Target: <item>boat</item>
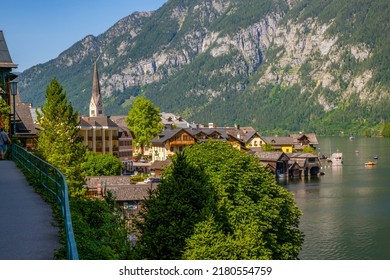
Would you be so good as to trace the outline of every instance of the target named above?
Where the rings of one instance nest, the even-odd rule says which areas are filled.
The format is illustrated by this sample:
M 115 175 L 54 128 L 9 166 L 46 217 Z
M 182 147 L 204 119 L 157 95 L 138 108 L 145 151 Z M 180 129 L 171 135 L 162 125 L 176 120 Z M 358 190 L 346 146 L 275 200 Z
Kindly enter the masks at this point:
M 378 156 L 375 156 L 372 158 L 377 159 L 378 159 Z
M 354 136 L 350 136 L 349 139 L 350 140 L 354 140 L 355 139 Z
M 376 165 L 376 163 L 372 161 L 368 161 L 370 162 L 366 162 L 365 165 L 368 166 L 372 166 Z
M 339 165 L 343 163 L 343 154 L 339 152 L 337 152 L 332 154 L 331 159 L 333 165 Z

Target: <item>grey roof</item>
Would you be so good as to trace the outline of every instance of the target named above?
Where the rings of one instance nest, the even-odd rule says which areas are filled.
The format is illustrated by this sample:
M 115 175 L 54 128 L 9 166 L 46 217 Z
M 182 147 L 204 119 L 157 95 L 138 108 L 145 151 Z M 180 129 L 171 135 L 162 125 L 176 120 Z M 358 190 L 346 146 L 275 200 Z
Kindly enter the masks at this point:
M 254 136 L 260 136 L 256 130 L 254 128 L 250 127 L 242 127 L 238 128 L 225 128 L 225 130 L 228 134 L 236 137 L 237 139 L 239 135 L 239 139 L 240 139 L 245 143 L 246 143 Z
M 114 116 L 110 116 L 110 119 L 120 127 L 125 127 L 127 128 L 128 123 L 127 125 L 126 120 L 127 115 L 116 115 Z
M 284 153 L 282 152 L 256 152 L 255 155 L 257 157 L 261 160 L 266 161 L 277 161 L 281 158 Z
M 127 115 L 119 115 L 115 116 L 111 116 L 109 117 L 119 128 L 120 137 L 124 137 L 135 138 L 134 134 L 133 133 L 127 126 L 128 125 L 126 121 L 126 119 Z
M 17 65 L 13 63 L 4 37 L 3 31 L 0 30 L 0 68 L 16 68 L 17 66 Z
M 280 145 L 293 145 L 293 138 L 291 137 L 263 137 L 264 141 L 269 144 Z
M 172 160 L 169 158 L 164 161 L 157 161 L 157 160 L 152 163 L 150 167 L 151 170 L 161 170 L 168 166 L 172 163 Z
M 203 134 L 207 136 L 209 136 L 215 134 L 219 134 L 221 139 L 227 139 L 228 137 L 228 135 L 225 129 L 223 128 L 211 128 L 206 127 L 202 128 L 190 128 L 186 129 L 187 132 L 196 138 L 199 135 Z
M 319 157 L 315 154 L 309 153 L 288 153 L 286 154 L 290 157 L 288 158 L 306 158 Z
M 306 136 L 308 139 L 310 143 L 310 144 L 314 145 L 318 145 L 319 143 L 317 139 L 316 134 L 312 133 L 299 133 L 295 134 L 290 134 L 289 136 L 293 138 L 294 142 L 292 143 L 296 144 L 300 144 L 300 140 L 304 137 Z
M 151 143 L 154 144 L 162 144 L 180 132 L 185 131 L 183 128 L 176 128 L 174 129 L 167 129 L 158 134 L 156 137 L 151 140 Z
M 80 118 L 80 126 L 84 128 L 87 127 L 87 128 L 90 127 L 94 126 L 95 127 L 107 127 L 113 129 L 119 129 L 118 125 L 113 122 L 108 116 L 87 117 L 86 117 L 84 116 Z
M 157 136 L 151 140 L 152 144 L 156 145 L 164 143 L 180 132 L 184 131 L 199 141 L 207 140 L 209 139 L 228 140 L 231 138 L 237 139 L 243 143 L 245 143 L 242 136 L 238 136 L 233 130 L 229 130 L 226 128 L 219 127 L 215 128 L 203 127 L 198 127 L 196 128 L 181 128 L 167 129 L 163 131 Z M 205 139 L 201 138 L 201 135 L 205 135 Z M 251 138 L 254 134 L 251 133 Z M 215 138 L 216 135 L 219 138 Z M 214 135 L 214 137 L 210 137 Z
M 16 108 L 17 118 L 20 122 L 17 123 L 17 132 L 19 135 L 24 134 L 36 135 L 36 131 L 35 126 L 31 112 L 31 104 L 29 103 L 16 102 Z
M 167 125 L 174 125 L 181 128 L 187 128 L 190 126 L 188 122 L 181 117 L 179 116 L 177 116 L 172 113 L 168 113 L 162 112 L 161 114 L 160 112 L 161 122 L 162 124 Z
M 156 189 L 157 185 L 155 184 L 149 185 L 151 184 L 133 184 L 131 185 L 120 185 L 108 187 L 107 188 L 108 191 L 112 192 L 115 197 L 116 202 L 117 201 L 140 201 L 144 200 L 149 197 L 149 193 L 151 189 L 152 190 Z

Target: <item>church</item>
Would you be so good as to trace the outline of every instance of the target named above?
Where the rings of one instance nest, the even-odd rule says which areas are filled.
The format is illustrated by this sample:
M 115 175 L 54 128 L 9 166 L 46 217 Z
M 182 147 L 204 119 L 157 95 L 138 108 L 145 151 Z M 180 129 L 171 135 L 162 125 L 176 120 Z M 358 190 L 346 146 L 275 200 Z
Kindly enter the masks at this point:
M 92 88 L 92 92 L 89 109 L 89 116 L 80 116 L 80 135 L 84 140 L 84 144 L 88 146 L 89 150 L 97 153 L 114 155 L 119 158 L 125 163 L 131 161 L 132 157 L 132 135 L 130 131 L 126 126 L 125 122 L 120 120 L 122 119 L 115 116 L 114 120 L 109 116 L 105 116 L 103 100 L 100 90 L 99 78 L 97 66 L 97 60 L 94 64 Z

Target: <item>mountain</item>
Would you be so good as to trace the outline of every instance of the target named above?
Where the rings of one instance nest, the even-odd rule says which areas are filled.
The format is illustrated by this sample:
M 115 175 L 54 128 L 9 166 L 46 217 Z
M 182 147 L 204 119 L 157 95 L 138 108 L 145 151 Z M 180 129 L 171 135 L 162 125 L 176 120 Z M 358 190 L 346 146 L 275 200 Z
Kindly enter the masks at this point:
M 88 36 L 49 62 L 32 67 L 21 74 L 19 88 L 23 101 L 32 102 L 34 106 L 40 106 L 44 100 L 45 87 L 54 75 L 67 91 L 68 97 L 80 113 L 86 114 L 91 92 L 93 61 L 98 56 L 101 89 L 105 99 L 105 111 L 109 114 L 127 114 L 135 96 L 144 95 L 163 111 L 175 113 L 191 121 L 203 123 L 213 122 L 221 126 L 237 124 L 253 126 L 261 132 L 281 134 L 294 131 L 311 131 L 321 134 L 343 133 L 347 134 L 376 133 L 383 122 L 390 121 L 390 24 L 389 0 L 353 0 L 347 1 L 335 0 L 169 0 L 161 8 L 153 12 L 135 13 L 121 20 L 104 33 L 96 37 Z

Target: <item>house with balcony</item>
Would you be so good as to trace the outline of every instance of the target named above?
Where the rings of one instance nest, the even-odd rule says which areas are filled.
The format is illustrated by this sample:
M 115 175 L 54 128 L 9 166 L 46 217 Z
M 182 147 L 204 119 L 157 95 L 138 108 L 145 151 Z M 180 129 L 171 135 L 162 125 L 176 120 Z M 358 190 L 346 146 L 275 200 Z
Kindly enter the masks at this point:
M 109 117 L 103 116 L 97 117 L 81 117 L 79 125 L 80 129 L 79 134 L 84 140 L 84 144 L 88 147 L 89 150 L 97 153 L 113 155 L 119 157 L 119 128 Z
M 256 134 L 250 133 L 253 137 L 243 137 L 247 134 L 236 129 L 230 129 L 219 127 L 215 127 L 209 124 L 209 127 L 199 127 L 199 126 L 187 128 L 181 128 L 167 129 L 163 131 L 151 141 L 152 146 L 151 151 L 152 157 L 152 161 L 163 161 L 167 159 L 176 152 L 181 151 L 187 146 L 192 145 L 197 142 L 202 142 L 210 140 L 215 140 L 226 141 L 239 150 L 247 150 L 245 140 L 250 141 L 254 140 Z M 253 141 L 259 141 L 258 139 Z
M 151 151 L 152 161 L 164 161 L 177 152 L 181 151 L 187 146 L 192 145 L 196 142 L 196 138 L 185 129 L 181 128 L 177 128 L 173 129 L 167 129 L 158 134 L 156 137 L 151 140 L 151 146 L 152 144 Z
M 122 115 L 118 115 L 120 116 L 111 116 L 110 119 L 117 125 L 119 129 L 118 131 L 119 151 L 119 158 L 126 166 L 130 165 L 133 158 L 133 140 L 135 137 L 132 131 L 127 127 L 126 118 L 128 116 Z

